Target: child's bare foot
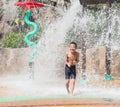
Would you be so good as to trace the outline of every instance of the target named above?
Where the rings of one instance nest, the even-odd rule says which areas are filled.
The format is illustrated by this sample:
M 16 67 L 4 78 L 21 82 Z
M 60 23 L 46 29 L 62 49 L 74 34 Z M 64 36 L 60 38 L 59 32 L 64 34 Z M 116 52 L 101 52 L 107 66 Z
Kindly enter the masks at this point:
M 73 96 L 73 93 L 69 93 L 70 96 Z

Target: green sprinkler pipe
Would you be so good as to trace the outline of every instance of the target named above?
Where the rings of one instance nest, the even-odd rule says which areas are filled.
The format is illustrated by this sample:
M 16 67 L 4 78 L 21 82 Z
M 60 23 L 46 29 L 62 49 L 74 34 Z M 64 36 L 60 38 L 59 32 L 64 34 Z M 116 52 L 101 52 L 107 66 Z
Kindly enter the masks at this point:
M 24 18 L 25 23 L 30 26 L 34 28 L 34 30 L 30 32 L 28 32 L 25 36 L 24 41 L 28 44 L 26 45 L 34 47 L 34 51 L 33 49 L 31 56 L 30 54 L 29 62 L 33 62 L 33 60 L 37 52 L 37 44 L 35 42 L 31 41 L 30 42 L 31 37 L 33 37 L 38 31 L 38 25 L 35 23 L 30 21 L 29 19 L 31 15 L 32 11 L 31 10 L 27 10 L 27 11 Z

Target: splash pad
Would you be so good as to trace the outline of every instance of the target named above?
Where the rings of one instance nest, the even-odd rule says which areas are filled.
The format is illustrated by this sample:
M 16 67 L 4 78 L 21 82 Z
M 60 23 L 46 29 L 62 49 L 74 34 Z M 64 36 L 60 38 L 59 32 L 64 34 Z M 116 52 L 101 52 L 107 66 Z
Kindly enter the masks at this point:
M 11 95 L 10 97 L 8 96 L 7 98 L 7 95 L 9 94 L 5 94 L 2 96 L 6 96 L 6 98 L 3 97 L 0 101 L 7 102 L 28 100 L 41 99 L 39 100 L 43 99 L 52 98 L 52 100 L 62 98 L 71 98 L 71 97 L 67 95 L 66 94 L 64 87 L 64 82 L 62 83 L 59 82 L 61 81 L 60 79 L 57 83 L 55 80 L 56 84 L 56 87 L 55 84 L 50 81 L 51 80 L 50 78 L 48 84 L 44 84 L 46 85 L 46 87 L 40 82 L 45 82 L 42 80 L 35 81 L 30 83 L 31 82 L 25 82 L 27 81 L 22 78 L 19 79 L 14 77 L 12 77 L 16 79 L 13 81 L 9 79 L 8 78 L 8 82 L 6 78 L 6 83 L 3 81 L 2 83 L 4 87 L 5 83 L 7 87 L 8 84 L 9 90 L 9 91 Z M 77 84 L 75 92 L 75 94 L 72 98 L 75 99 L 75 98 L 79 99 L 86 98 L 90 98 L 93 100 L 95 101 L 97 98 L 105 100 L 109 102 L 112 102 L 114 100 L 119 100 L 119 95 L 116 95 L 119 93 L 119 89 L 117 86 L 116 88 L 112 87 L 108 88 L 107 85 L 108 85 L 110 81 L 105 81 L 105 84 L 101 84 L 104 85 L 100 87 L 96 86 L 91 88 L 88 86 L 82 87 L 81 85 Z M 14 95 L 18 92 L 22 95 L 20 96 Z M 63 22 L 67 22 L 68 19 L 69 21 L 70 15 L 69 18 Z M 111 82 L 111 85 L 116 83 L 113 82 L 115 81 Z M 74 13 L 73 11 L 73 14 L 70 10 L 71 14 L 71 17 Z M 98 84 L 99 86 L 100 82 L 99 82 L 95 84 Z M 51 37 L 55 35 L 51 34 Z M 59 104 L 54 102 L 54 104 L 52 106 L 55 104 Z M 64 25 L 67 25 L 71 22 L 68 23 Z M 22 82 L 17 80 L 21 80 L 22 79 Z M 92 107 L 94 106 L 91 103 Z M 75 8 L 75 10 L 79 8 Z M 44 69 L 41 71 L 44 71 L 45 67 Z M 108 103 L 106 104 L 110 104 L 112 103 Z M 91 98 L 95 98 L 96 99 L 93 99 Z M 71 23 L 73 21 L 72 19 Z M 56 34 L 57 36 L 59 35 L 57 34 Z M 58 38 L 54 39 L 57 40 L 57 39 Z M 44 75 L 43 78 L 45 78 Z M 12 90 L 9 89 L 12 88 Z M 65 101 L 64 99 L 63 103 Z M 95 77 L 94 74 L 93 76 Z M 12 95 L 13 92 L 13 97 Z M 77 99 L 77 101 L 76 104 L 78 101 Z M 35 104 L 30 104 L 33 105 Z M 59 37 L 61 37 L 60 35 Z M 49 40 L 48 42 L 50 42 Z M 52 87 L 51 85 L 52 83 Z M 61 84 L 61 88 L 60 86 Z M 106 94 L 107 92 L 107 96 Z M 68 102 L 67 104 L 69 104 Z M 115 104 L 114 102 L 113 104 Z M 59 27 L 60 29 L 60 26 Z M 48 72 L 47 73 L 48 75 Z M 95 83 L 95 80 L 94 81 Z M 27 94 L 28 93 L 30 94 Z M 42 95 L 44 96 L 41 96 Z M 86 101 L 85 102 L 86 104 Z

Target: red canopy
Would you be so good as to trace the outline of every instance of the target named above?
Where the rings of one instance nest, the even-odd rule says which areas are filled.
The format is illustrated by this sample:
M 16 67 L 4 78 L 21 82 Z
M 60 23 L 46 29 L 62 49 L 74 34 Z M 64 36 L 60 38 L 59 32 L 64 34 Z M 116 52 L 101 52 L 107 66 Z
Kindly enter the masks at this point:
M 18 6 L 24 8 L 28 10 L 34 8 L 39 8 L 44 7 L 44 4 L 39 2 L 31 1 L 26 1 L 22 2 L 17 2 L 13 5 Z

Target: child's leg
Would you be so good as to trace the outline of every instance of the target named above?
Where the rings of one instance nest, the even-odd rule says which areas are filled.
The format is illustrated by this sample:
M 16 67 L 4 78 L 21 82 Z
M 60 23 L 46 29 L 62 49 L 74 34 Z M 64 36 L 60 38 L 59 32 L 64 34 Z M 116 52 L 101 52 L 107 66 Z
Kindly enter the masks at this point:
M 75 85 L 75 79 L 71 79 L 70 82 L 70 94 L 73 95 L 73 93 Z
M 69 85 L 70 81 L 69 79 L 66 79 L 66 87 L 68 94 L 70 93 L 69 89 Z

